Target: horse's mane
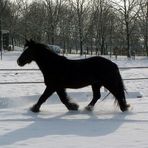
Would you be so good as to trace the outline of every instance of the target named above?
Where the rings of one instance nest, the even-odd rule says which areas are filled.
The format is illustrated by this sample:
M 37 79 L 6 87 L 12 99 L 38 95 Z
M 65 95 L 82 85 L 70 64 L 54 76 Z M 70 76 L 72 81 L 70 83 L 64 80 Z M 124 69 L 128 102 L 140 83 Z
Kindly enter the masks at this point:
M 56 52 L 51 49 L 48 45 L 40 43 L 37 43 L 36 47 L 37 45 L 40 51 L 41 49 L 43 52 L 43 50 L 53 55 L 54 56 L 59 56 Z
M 49 55 L 53 56 L 59 57 L 59 55 L 51 49 L 50 48 L 48 45 L 41 43 L 31 40 L 27 42 L 26 41 L 25 47 L 30 47 L 37 51 L 39 51 L 39 53 L 51 54 Z

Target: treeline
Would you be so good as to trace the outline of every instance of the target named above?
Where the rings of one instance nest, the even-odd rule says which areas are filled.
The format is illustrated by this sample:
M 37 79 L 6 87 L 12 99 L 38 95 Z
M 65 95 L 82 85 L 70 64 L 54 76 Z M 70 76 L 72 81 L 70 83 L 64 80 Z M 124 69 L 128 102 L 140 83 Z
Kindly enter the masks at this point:
M 22 45 L 25 38 L 32 39 L 49 44 L 55 44 L 61 46 L 64 50 L 64 52 L 74 52 L 82 54 L 86 53 L 93 54 L 105 54 L 126 55 L 131 58 L 132 54 L 142 55 L 148 55 L 148 0 L 40 0 L 36 0 L 29 2 L 29 0 L 0 0 L 0 30 L 9 30 L 11 42 L 12 45 Z

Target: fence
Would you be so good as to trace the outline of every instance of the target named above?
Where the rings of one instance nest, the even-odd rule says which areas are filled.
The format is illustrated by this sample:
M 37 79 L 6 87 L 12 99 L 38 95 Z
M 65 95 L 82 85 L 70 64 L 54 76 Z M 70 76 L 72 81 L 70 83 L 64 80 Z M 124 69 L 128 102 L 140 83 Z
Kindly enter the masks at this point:
M 42 81 L 31 81 L 25 82 L 27 81 L 16 82 L 12 82 L 8 81 L 10 82 L 0 82 L 0 85 L 12 84 L 10 85 L 15 84 L 34 84 L 45 83 Z M 9 72 L 15 72 L 30 71 L 39 71 L 39 69 L 0 69 L 0 72 L 4 72 L 2 71 Z M 141 80 L 148 80 L 148 77 L 140 77 L 136 78 L 125 78 L 122 80 L 126 81 L 130 81 Z M 124 70 L 135 69 L 148 69 L 148 67 L 119 67 L 120 70 Z

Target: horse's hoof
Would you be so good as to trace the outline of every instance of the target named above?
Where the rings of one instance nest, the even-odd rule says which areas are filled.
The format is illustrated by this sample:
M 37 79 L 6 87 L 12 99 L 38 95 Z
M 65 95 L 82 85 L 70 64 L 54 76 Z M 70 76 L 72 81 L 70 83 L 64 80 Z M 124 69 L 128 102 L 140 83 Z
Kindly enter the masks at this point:
M 130 104 L 127 104 L 127 108 L 131 107 L 130 106 Z
M 67 105 L 68 110 L 77 111 L 79 107 L 79 105 L 75 103 L 71 103 Z
M 35 104 L 34 106 L 30 108 L 31 111 L 35 113 L 36 113 L 40 112 L 39 107 L 38 108 Z
M 85 110 L 88 111 L 93 111 L 94 109 L 94 107 L 93 106 L 89 106 L 89 105 L 85 107 Z
M 128 111 L 130 107 L 130 104 L 125 105 L 127 106 L 121 108 L 121 111 L 124 112 Z

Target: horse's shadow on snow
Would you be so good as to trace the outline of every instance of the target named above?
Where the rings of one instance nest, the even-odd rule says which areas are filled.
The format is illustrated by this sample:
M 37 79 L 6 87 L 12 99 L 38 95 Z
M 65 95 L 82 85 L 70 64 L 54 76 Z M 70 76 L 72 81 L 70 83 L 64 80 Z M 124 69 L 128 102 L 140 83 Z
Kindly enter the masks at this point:
M 103 114 L 103 118 L 100 118 L 102 114 L 93 113 L 73 112 L 69 112 L 55 116 L 52 114 L 54 116 L 47 118 L 43 118 L 41 113 L 41 117 L 40 117 L 36 114 L 27 112 L 24 116 L 27 116 L 27 119 L 24 118 L 20 119 L 8 119 L 2 120 L 1 118 L 0 122 L 8 121 L 11 125 L 11 122 L 16 122 L 16 125 L 19 124 L 26 122 L 30 122 L 30 124 L 29 125 L 24 127 L 25 128 L 19 128 L 13 131 L 9 132 L 4 135 L 0 136 L 0 146 L 5 145 L 10 145 L 21 141 L 28 140 L 32 138 L 43 138 L 44 136 L 55 135 L 75 135 L 87 137 L 91 137 L 104 136 L 114 132 L 125 122 L 137 122 L 130 120 L 126 120 L 125 117 L 130 114 L 128 113 L 115 112 Z M 112 116 L 109 118 L 105 118 L 105 116 Z M 85 115 L 80 115 L 83 114 Z

